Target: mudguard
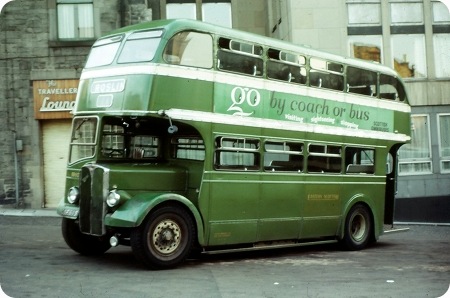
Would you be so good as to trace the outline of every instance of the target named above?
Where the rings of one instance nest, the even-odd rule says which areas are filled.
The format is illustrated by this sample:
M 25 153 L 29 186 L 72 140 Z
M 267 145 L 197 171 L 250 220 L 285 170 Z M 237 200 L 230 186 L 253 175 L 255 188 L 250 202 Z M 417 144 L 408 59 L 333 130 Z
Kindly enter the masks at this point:
M 358 203 L 363 203 L 367 205 L 371 212 L 373 221 L 374 235 L 375 239 L 378 239 L 382 231 L 382 228 L 380 228 L 377 214 L 381 210 L 377 210 L 375 202 L 370 198 L 367 197 L 362 194 L 357 194 L 348 201 L 344 207 L 342 219 L 338 231 L 338 237 L 340 240 L 344 238 L 345 221 L 348 213 L 353 206 Z
M 139 226 L 143 222 L 145 218 L 151 211 L 153 209 L 162 203 L 171 201 L 180 203 L 189 209 L 195 219 L 197 230 L 198 240 L 200 244 L 204 243 L 204 234 L 203 223 L 200 214 L 195 206 L 186 198 L 180 195 L 171 193 L 166 193 L 162 194 L 140 194 L 128 200 L 113 213 L 109 214 L 105 217 L 105 226 L 130 228 Z

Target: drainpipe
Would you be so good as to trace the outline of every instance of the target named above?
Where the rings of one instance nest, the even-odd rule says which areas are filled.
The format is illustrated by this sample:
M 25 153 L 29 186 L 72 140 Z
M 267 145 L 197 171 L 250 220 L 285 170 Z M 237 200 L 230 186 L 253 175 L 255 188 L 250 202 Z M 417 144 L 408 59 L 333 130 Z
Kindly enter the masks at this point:
M 21 207 L 19 206 L 23 203 L 20 199 L 20 190 L 19 179 L 20 175 L 19 162 L 19 155 L 18 157 L 19 152 L 23 151 L 23 144 L 22 140 L 17 140 L 17 135 L 15 131 L 13 131 L 14 145 L 14 155 L 15 175 L 15 193 L 16 207 Z

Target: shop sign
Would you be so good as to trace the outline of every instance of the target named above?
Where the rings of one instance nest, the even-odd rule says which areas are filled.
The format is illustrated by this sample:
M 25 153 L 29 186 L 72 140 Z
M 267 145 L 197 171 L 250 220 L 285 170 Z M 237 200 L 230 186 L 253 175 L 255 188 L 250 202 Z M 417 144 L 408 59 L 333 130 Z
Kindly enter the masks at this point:
M 36 119 L 63 119 L 72 117 L 70 112 L 74 109 L 79 80 L 43 80 L 41 81 L 33 81 L 34 110 Z

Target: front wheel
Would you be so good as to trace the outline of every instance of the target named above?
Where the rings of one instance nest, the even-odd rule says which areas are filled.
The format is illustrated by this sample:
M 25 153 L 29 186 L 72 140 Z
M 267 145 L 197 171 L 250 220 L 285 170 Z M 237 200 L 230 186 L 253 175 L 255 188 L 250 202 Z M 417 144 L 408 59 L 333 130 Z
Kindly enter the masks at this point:
M 148 267 L 154 269 L 168 269 L 176 266 L 185 260 L 192 249 L 196 233 L 192 217 L 183 209 L 175 206 L 165 206 L 150 214 L 142 224 L 131 233 L 131 244 L 133 252 L 138 260 L 143 262 Z
M 62 234 L 65 241 L 68 246 L 73 250 L 83 255 L 100 255 L 107 251 L 107 250 L 111 248 L 108 237 L 104 236 L 104 237 L 93 236 L 84 234 L 79 230 L 79 227 L 75 220 L 63 218 L 61 228 L 62 226 Z
M 350 250 L 358 250 L 362 249 L 367 246 L 371 238 L 371 234 L 373 229 L 373 225 L 370 211 L 365 205 L 357 204 L 351 208 L 346 218 L 345 224 L 344 237 L 342 241 L 345 247 Z

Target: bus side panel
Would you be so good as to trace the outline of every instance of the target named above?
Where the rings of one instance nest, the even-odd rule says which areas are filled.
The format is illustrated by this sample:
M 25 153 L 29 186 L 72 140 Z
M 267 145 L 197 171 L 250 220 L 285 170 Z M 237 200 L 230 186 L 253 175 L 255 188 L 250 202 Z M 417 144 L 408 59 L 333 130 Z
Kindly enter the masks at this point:
M 341 180 L 336 174 L 333 182 L 329 182 L 330 178 L 322 175 L 311 175 L 307 177 L 307 183 L 303 197 L 304 206 L 303 211 L 303 224 L 301 234 L 301 238 L 306 239 L 330 236 L 335 236 L 341 219 L 342 207 L 342 203 L 346 198 L 342 197 L 341 190 L 341 184 L 337 180 Z
M 164 76 L 155 76 L 153 80 L 152 97 L 152 102 L 150 103 L 149 110 L 161 110 L 174 108 L 201 111 L 210 111 L 212 110 L 210 98 L 213 98 L 213 83 L 195 79 L 189 79 Z M 174 69 L 174 74 L 176 73 L 177 69 Z
M 298 239 L 300 232 L 302 222 L 301 218 L 302 214 L 302 204 L 303 184 L 298 180 L 302 179 L 299 173 L 288 175 L 282 173 L 274 174 L 270 173 L 262 176 L 261 193 L 259 204 L 255 207 L 259 209 L 258 241 Z
M 256 241 L 258 218 L 258 203 L 260 194 L 258 176 L 256 173 L 247 173 L 243 172 L 227 173 L 216 172 L 213 179 L 208 181 L 210 191 L 208 217 L 205 224 L 209 226 L 209 237 L 208 246 L 226 245 L 242 243 L 251 243 Z

